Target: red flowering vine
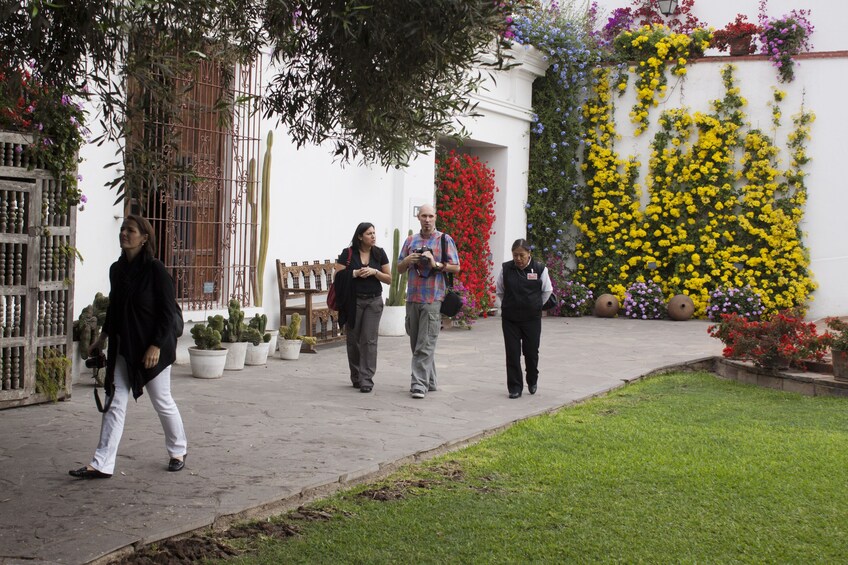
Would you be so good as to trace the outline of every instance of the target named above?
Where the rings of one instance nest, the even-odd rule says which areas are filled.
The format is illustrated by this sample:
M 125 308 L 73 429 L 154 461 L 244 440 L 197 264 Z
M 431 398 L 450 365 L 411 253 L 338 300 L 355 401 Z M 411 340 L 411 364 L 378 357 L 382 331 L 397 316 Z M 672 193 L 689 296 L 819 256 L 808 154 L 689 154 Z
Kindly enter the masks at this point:
M 494 303 L 494 284 L 491 272 L 493 264 L 490 251 L 489 242 L 495 218 L 494 207 L 494 196 L 497 189 L 494 180 L 494 171 L 481 162 L 477 157 L 451 151 L 446 155 L 437 157 L 436 197 L 438 229 L 451 235 L 456 241 L 462 269 L 456 277 L 468 292 L 469 296 L 480 307 L 484 316 L 490 304 Z

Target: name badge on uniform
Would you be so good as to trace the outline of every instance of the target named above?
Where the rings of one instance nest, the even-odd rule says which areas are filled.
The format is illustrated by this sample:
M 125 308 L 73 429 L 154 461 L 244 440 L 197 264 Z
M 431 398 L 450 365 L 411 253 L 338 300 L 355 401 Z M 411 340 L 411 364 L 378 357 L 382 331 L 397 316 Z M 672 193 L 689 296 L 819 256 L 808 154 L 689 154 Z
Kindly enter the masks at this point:
M 527 280 L 538 280 L 538 274 L 537 274 L 533 272 L 527 274 Z

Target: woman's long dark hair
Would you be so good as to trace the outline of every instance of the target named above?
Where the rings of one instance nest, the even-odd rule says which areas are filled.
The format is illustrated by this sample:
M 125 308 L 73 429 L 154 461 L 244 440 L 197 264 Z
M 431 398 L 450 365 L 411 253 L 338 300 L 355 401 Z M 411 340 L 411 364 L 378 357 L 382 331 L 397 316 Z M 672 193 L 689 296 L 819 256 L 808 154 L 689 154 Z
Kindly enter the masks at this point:
M 361 250 L 361 241 L 359 238 L 370 228 L 374 227 L 373 223 L 367 222 L 361 222 L 357 227 L 354 233 L 354 235 L 351 241 L 351 245 L 354 249 Z
M 155 257 L 154 251 L 156 248 L 156 238 L 154 230 L 150 222 L 145 218 L 136 214 L 130 214 L 124 217 L 124 221 L 130 220 L 136 223 L 141 233 L 148 236 L 148 238 L 142 249 L 144 255 L 147 259 L 151 259 Z

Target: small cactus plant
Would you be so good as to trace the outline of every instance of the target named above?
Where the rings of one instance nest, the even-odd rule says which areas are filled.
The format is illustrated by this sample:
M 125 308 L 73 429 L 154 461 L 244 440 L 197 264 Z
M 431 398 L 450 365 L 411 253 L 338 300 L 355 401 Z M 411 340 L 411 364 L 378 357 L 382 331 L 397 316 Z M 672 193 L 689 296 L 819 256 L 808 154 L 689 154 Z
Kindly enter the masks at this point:
M 280 334 L 283 339 L 292 340 L 300 340 L 304 343 L 310 346 L 314 346 L 317 342 L 316 338 L 312 336 L 305 336 L 300 334 L 301 316 L 297 313 L 292 314 L 290 323 L 286 326 L 280 326 Z
M 256 329 L 260 334 L 264 342 L 270 342 L 271 334 L 266 331 L 267 323 L 267 315 L 263 314 L 255 314 L 253 318 L 248 322 L 248 327 Z
M 245 328 L 244 321 L 245 314 L 241 309 L 239 301 L 235 299 L 229 301 L 228 310 L 228 319 L 224 321 L 224 325 L 222 335 L 222 341 L 233 343 L 243 341 L 242 334 Z
M 389 288 L 389 295 L 385 305 L 390 306 L 404 306 L 406 302 L 407 272 L 399 273 L 398 266 L 398 260 L 400 245 L 400 232 L 398 228 L 395 228 L 393 236 L 393 252 L 391 266 L 391 280 Z M 410 230 L 408 235 L 412 235 L 412 230 Z
M 194 339 L 195 345 L 199 349 L 208 350 L 221 349 L 221 341 L 222 339 L 220 329 L 223 329 L 223 319 L 220 315 L 208 318 L 208 324 L 197 324 L 191 328 L 191 334 Z
M 263 335 L 256 328 L 252 327 L 246 327 L 242 333 L 242 341 L 246 342 L 251 343 L 255 346 L 260 344 L 263 340 Z
M 98 338 L 105 319 L 109 301 L 108 297 L 99 292 L 95 296 L 93 303 L 85 307 L 82 311 L 77 321 L 73 324 L 74 338 L 79 341 L 79 356 L 84 359 L 88 357 L 88 351 L 90 346 Z

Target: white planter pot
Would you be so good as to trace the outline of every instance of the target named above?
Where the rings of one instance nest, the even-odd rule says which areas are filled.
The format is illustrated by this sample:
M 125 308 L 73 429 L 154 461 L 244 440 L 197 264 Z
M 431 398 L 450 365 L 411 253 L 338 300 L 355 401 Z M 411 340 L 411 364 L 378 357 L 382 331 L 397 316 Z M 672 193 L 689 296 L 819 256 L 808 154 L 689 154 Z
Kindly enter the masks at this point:
M 267 359 L 269 352 L 269 343 L 262 342 L 261 344 L 255 345 L 248 343 L 246 351 L 245 361 L 245 365 L 249 366 L 264 365 L 267 363 Z
M 248 342 L 237 342 L 233 343 L 227 342 L 221 344 L 227 351 L 225 370 L 242 370 L 244 367 Z
M 279 331 L 277 330 L 270 330 L 265 332 L 271 335 L 269 343 L 269 348 L 268 350 L 270 355 L 273 355 L 277 350 L 278 339 Z
M 406 336 L 405 319 L 406 306 L 384 306 L 379 326 L 378 333 L 381 336 Z
M 279 342 L 279 357 L 282 359 L 291 360 L 295 360 L 299 358 L 302 342 L 301 340 L 293 340 L 281 339 Z
M 227 357 L 227 349 L 209 350 L 199 349 L 194 346 L 188 348 L 192 375 L 197 378 L 209 379 L 213 379 L 222 377 Z

